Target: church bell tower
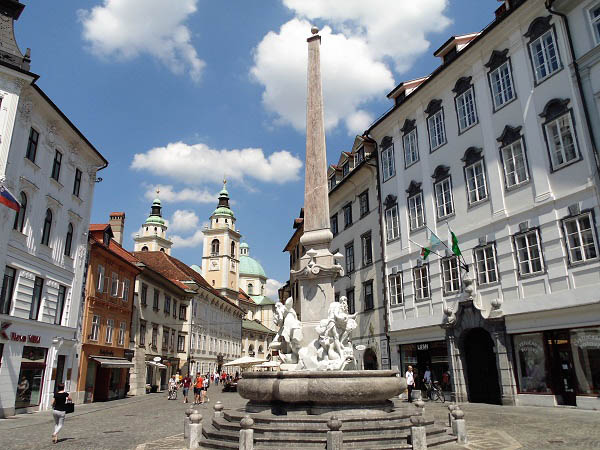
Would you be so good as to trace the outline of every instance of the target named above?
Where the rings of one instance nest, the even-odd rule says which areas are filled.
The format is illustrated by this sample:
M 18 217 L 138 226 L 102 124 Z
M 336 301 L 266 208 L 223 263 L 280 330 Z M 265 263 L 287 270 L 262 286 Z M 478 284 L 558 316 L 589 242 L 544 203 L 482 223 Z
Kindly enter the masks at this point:
M 162 251 L 170 255 L 172 243 L 166 236 L 167 226 L 165 221 L 162 216 L 162 205 L 158 196 L 161 191 L 157 190 L 157 196 L 154 200 L 151 207 L 151 212 L 141 229 L 140 233 L 134 238 L 134 251 Z

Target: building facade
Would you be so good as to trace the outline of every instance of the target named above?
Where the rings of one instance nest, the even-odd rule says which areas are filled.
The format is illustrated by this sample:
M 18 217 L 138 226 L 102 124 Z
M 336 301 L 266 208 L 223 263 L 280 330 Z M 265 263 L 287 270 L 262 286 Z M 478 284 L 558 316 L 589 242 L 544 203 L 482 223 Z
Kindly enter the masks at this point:
M 0 418 L 20 412 L 43 410 L 50 406 L 56 384 L 63 381 L 71 391 L 77 384 L 79 323 L 82 293 L 86 269 L 87 233 L 97 171 L 105 167 L 107 162 L 88 140 L 35 83 L 38 77 L 30 71 L 29 50 L 23 55 L 14 39 L 14 21 L 18 19 L 24 7 L 20 2 L 0 1 L 0 15 L 4 26 L 0 36 L 0 94 L 2 105 L 0 121 L 0 181 L 17 199 L 21 206 L 18 214 L 2 205 L 0 209 L 0 266 L 4 273 L 0 297 L 0 361 Z
M 379 145 L 382 221 L 385 230 L 384 265 L 387 281 L 392 365 L 404 372 L 409 364 L 417 368 L 417 380 L 427 366 L 458 401 L 527 405 L 568 405 L 599 409 L 600 271 L 598 237 L 598 165 L 573 64 L 565 22 L 546 8 L 544 1 L 506 1 L 496 13 L 496 19 L 480 33 L 452 37 L 435 53 L 442 63 L 430 76 L 401 84 L 388 95 L 395 105 L 367 131 Z M 587 6 L 572 13 L 581 21 L 588 13 L 585 33 L 594 33 L 594 2 L 570 2 Z M 451 229 L 456 238 L 443 245 Z

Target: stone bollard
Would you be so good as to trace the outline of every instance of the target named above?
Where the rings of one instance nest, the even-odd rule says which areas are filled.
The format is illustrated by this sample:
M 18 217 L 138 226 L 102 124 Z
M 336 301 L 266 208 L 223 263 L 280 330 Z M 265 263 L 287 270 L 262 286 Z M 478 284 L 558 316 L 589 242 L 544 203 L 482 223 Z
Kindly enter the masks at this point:
M 412 426 L 411 427 L 411 444 L 413 450 L 426 450 L 427 448 L 425 418 L 420 415 L 410 417 Z
M 224 407 L 221 401 L 217 401 L 213 408 L 214 410 L 214 417 L 216 418 L 218 417 L 219 418 L 223 417 L 223 411 Z
M 189 420 L 190 420 L 189 429 L 189 449 L 198 449 L 200 445 L 200 441 L 202 434 L 202 415 L 195 411 L 190 415 Z
M 327 423 L 329 430 L 327 433 L 327 439 L 326 450 L 342 450 L 343 446 L 343 440 L 341 428 L 343 423 L 333 414 Z
M 464 413 L 458 406 L 452 411 L 453 419 L 454 417 L 453 424 L 453 430 L 452 428 L 453 433 L 457 438 L 457 444 L 467 444 L 467 439 L 466 426 L 464 418 Z
M 184 439 L 188 439 L 189 437 L 189 432 L 190 416 L 195 413 L 197 413 L 197 411 L 193 410 L 191 406 L 190 406 L 188 410 L 185 411 L 184 426 Z
M 239 450 L 253 450 L 253 429 L 254 421 L 248 414 L 241 419 L 240 423 L 241 429 L 240 428 L 239 446 Z
M 422 399 L 418 399 L 413 402 L 413 403 L 417 409 L 417 410 L 421 415 L 424 414 L 424 409 L 425 403 Z
M 454 419 L 452 415 L 453 410 L 457 407 L 457 405 L 451 404 L 449 405 L 448 406 L 448 427 L 452 428 L 453 426 L 453 421 Z

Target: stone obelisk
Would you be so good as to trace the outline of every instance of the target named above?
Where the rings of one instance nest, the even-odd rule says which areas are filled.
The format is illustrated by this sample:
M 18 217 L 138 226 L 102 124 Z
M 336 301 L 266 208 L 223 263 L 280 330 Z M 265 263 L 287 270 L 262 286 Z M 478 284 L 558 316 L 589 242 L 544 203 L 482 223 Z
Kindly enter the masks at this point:
M 320 61 L 320 50 L 321 38 L 318 34 L 318 29 L 314 26 L 311 30 L 313 35 L 307 39 L 308 45 L 308 66 L 306 141 L 304 215 L 304 233 L 300 241 L 307 253 L 301 259 L 300 269 L 296 275 L 300 288 L 299 298 L 296 303 L 296 309 L 300 314 L 303 336 L 303 347 L 318 336 L 315 328 L 321 320 L 326 318 L 329 306 L 334 300 L 333 282 L 341 271 L 329 249 L 333 236 L 330 230 L 327 173 L 327 160 L 325 138 L 324 117 Z

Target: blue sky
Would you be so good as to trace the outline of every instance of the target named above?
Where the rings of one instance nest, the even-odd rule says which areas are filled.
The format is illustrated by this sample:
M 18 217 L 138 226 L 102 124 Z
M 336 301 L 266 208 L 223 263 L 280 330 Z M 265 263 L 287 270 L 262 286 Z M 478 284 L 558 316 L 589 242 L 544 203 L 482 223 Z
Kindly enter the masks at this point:
M 340 151 L 351 148 L 355 136 L 392 105 L 384 95 L 400 82 L 430 73 L 439 64 L 431 53 L 451 35 L 478 31 L 491 21 L 498 1 L 447 0 L 265 0 L 257 3 L 244 0 L 99 0 L 55 1 L 29 0 L 16 26 L 16 39 L 22 49 L 32 48 L 32 71 L 42 76 L 38 83 L 109 161 L 111 165 L 99 174 L 104 180 L 96 186 L 91 222 L 107 222 L 110 211 L 126 211 L 125 248 L 133 249 L 132 237 L 148 215 L 153 189 L 162 185 L 163 214 L 170 222 L 169 234 L 176 237 L 172 254 L 189 264 L 200 263 L 202 250 L 199 230 L 215 208 L 223 174 L 227 176 L 238 227 L 270 278 L 284 282 L 288 276 L 288 256 L 281 251 L 291 235 L 293 222 L 303 201 L 306 38 L 312 23 L 322 28 L 322 58 L 329 161 L 336 162 Z

